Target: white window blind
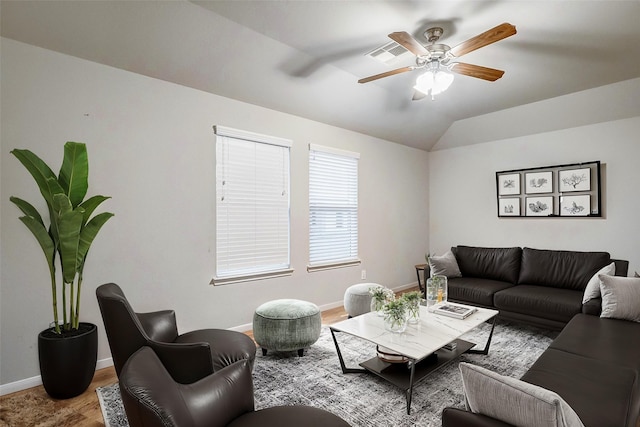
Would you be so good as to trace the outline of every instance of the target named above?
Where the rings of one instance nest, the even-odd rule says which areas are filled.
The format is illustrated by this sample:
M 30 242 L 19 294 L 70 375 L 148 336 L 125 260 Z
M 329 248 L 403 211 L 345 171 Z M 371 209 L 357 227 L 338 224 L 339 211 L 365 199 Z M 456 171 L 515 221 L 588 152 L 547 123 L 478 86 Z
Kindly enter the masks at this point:
M 310 233 L 309 237 L 310 247 L 309 269 L 316 267 L 328 267 L 346 265 L 359 262 L 358 255 L 358 164 L 359 154 L 311 144 L 309 148 L 309 227 Z
M 289 197 L 290 183 L 290 141 L 282 139 L 216 126 L 216 234 L 216 277 L 213 284 L 239 281 L 290 273 L 290 201 Z

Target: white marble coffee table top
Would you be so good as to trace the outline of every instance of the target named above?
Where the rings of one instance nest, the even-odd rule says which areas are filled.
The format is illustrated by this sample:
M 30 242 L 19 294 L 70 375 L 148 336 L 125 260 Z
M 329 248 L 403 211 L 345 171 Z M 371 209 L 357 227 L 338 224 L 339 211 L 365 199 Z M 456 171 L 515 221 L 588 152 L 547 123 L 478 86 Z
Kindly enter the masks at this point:
M 498 311 L 479 307 L 476 312 L 465 319 L 458 319 L 440 315 L 436 315 L 428 312 L 426 306 L 420 306 L 420 322 L 416 324 L 409 324 L 405 332 L 399 334 L 385 330 L 383 318 L 374 312 L 368 313 L 336 323 L 330 326 L 334 330 L 346 333 L 367 340 L 410 358 L 418 362 L 457 338 L 497 315 Z

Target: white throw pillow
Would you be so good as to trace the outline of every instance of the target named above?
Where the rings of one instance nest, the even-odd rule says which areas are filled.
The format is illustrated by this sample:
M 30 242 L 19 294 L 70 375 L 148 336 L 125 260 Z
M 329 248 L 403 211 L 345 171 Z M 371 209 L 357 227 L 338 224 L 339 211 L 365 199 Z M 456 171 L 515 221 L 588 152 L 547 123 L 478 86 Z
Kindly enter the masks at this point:
M 503 376 L 481 367 L 462 362 L 459 366 L 462 376 L 464 391 L 468 407 L 472 412 L 485 415 L 519 427 L 584 427 L 576 412 L 556 393 L 538 386 L 513 378 Z
M 441 275 L 445 276 L 449 278 L 458 277 L 462 276 L 456 259 L 454 255 L 450 250 L 441 256 L 429 256 L 428 261 L 430 268 L 430 273 L 431 277 L 437 275 Z
M 600 274 L 612 276 L 615 275 L 615 262 L 612 263 L 604 267 L 597 272 L 589 281 L 586 286 L 583 297 L 582 303 L 586 304 L 589 300 L 601 297 L 600 288 L 600 281 L 599 276 Z
M 600 288 L 602 296 L 602 311 L 600 317 L 621 319 L 640 322 L 640 278 L 630 277 L 607 276 L 600 275 L 601 283 Z

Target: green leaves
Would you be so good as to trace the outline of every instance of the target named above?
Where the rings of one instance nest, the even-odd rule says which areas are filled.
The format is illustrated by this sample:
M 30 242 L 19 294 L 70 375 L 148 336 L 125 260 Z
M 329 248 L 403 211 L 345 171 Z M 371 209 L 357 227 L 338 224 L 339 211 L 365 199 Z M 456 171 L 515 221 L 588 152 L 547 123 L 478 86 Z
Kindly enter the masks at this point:
M 88 156 L 85 144 L 74 142 L 67 142 L 64 147 L 64 156 L 58 179 L 60 185 L 71 202 L 72 206 L 75 207 L 81 203 L 87 193 L 88 185 Z
M 57 178 L 52 170 L 37 156 L 29 150 L 15 149 L 10 152 L 22 163 L 32 176 L 36 182 L 43 196 L 49 205 L 52 203 L 53 199 L 47 180 L 52 177 L 57 183 Z
M 58 252 L 62 273 L 63 286 L 62 290 L 64 314 L 67 320 L 66 307 L 69 311 L 70 326 L 77 328 L 83 268 L 90 247 L 101 228 L 114 214 L 106 212 L 91 217 L 97 207 L 110 197 L 98 195 L 84 200 L 88 190 L 88 156 L 85 143 L 67 142 L 64 147 L 64 155 L 58 178 L 47 164 L 29 150 L 15 149 L 11 151 L 33 177 L 47 205 L 49 216 L 49 228 L 45 224 L 43 218 L 33 205 L 17 197 L 9 198 L 25 215 L 19 218 L 33 234 L 42 248 L 50 270 L 55 329 L 59 332 L 58 317 L 56 276 L 55 259 Z M 67 285 L 71 285 L 69 294 L 65 292 Z M 74 283 L 77 283 L 77 291 L 74 291 Z

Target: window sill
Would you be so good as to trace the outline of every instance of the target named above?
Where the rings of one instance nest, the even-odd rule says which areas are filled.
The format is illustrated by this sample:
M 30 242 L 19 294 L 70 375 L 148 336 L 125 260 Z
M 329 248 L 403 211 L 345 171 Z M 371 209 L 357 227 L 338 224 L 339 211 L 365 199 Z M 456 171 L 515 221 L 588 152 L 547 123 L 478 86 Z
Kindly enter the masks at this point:
M 342 262 L 332 263 L 316 265 L 311 265 L 307 266 L 307 271 L 310 272 L 320 271 L 334 269 L 347 267 L 356 266 L 361 264 L 361 260 L 357 259 L 358 260 L 354 260 Z
M 294 269 L 285 269 L 276 271 L 261 273 L 236 276 L 225 277 L 221 278 L 215 277 L 210 281 L 210 284 L 215 286 L 246 282 L 288 276 L 292 275 Z

